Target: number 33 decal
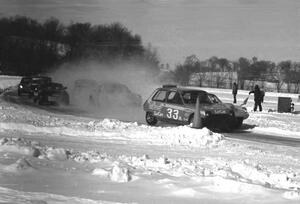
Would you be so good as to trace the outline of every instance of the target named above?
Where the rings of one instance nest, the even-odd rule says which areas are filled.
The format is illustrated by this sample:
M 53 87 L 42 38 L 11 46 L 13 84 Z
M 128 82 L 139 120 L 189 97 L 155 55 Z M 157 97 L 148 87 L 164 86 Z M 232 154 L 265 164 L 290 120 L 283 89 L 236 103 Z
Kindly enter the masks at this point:
M 178 119 L 179 111 L 175 109 L 168 108 L 167 111 L 167 118 L 171 118 L 177 120 Z

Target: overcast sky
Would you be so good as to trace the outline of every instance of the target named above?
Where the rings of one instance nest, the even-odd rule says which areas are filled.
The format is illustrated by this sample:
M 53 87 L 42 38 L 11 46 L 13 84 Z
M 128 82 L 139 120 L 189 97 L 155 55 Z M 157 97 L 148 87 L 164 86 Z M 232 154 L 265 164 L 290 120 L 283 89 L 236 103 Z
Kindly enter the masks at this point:
M 89 22 L 97 24 L 120 22 L 135 34 L 141 35 L 144 45 L 150 43 L 157 48 L 162 62 L 174 64 L 183 62 L 186 56 L 194 54 L 203 60 L 212 56 L 223 57 L 233 60 L 243 57 L 251 58 L 255 55 L 259 59 L 272 60 L 276 62 L 286 60 L 300 61 L 300 0 L 0 0 L 0 17 L 19 14 L 29 16 L 39 20 L 43 20 L 52 16 L 57 18 L 66 23 L 75 22 Z

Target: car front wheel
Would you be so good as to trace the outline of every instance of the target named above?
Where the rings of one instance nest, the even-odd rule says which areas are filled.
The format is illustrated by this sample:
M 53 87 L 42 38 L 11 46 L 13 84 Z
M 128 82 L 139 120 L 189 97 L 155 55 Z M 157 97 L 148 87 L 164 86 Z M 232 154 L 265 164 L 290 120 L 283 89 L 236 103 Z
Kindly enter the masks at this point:
M 240 128 L 242 126 L 243 122 L 243 118 L 237 118 L 235 124 L 235 128 Z
M 156 125 L 158 121 L 156 117 L 154 116 L 152 112 L 146 112 L 146 120 L 147 124 L 152 126 Z

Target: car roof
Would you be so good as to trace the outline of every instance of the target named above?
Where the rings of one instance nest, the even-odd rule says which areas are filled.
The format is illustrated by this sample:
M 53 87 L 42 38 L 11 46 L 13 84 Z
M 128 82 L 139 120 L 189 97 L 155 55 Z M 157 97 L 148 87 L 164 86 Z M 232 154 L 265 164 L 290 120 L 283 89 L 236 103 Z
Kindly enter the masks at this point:
M 32 77 L 32 79 L 52 79 L 50 77 L 44 76 L 36 76 Z
M 51 77 L 45 76 L 23 76 L 22 79 L 51 79 Z
M 179 90 L 180 91 L 196 91 L 207 92 L 203 90 L 202 91 L 201 87 L 191 86 L 184 86 L 168 85 L 163 85 L 163 87 L 159 89 L 161 89 L 175 91 Z

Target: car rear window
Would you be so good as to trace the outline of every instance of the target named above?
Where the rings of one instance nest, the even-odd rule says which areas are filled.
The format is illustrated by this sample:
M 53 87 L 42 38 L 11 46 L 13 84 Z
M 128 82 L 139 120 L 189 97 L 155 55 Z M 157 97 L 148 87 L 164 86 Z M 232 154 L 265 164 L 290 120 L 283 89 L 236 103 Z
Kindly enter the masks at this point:
M 158 91 L 155 95 L 154 95 L 152 99 L 153 101 L 157 101 L 164 102 L 166 99 L 167 91 L 163 90 Z

